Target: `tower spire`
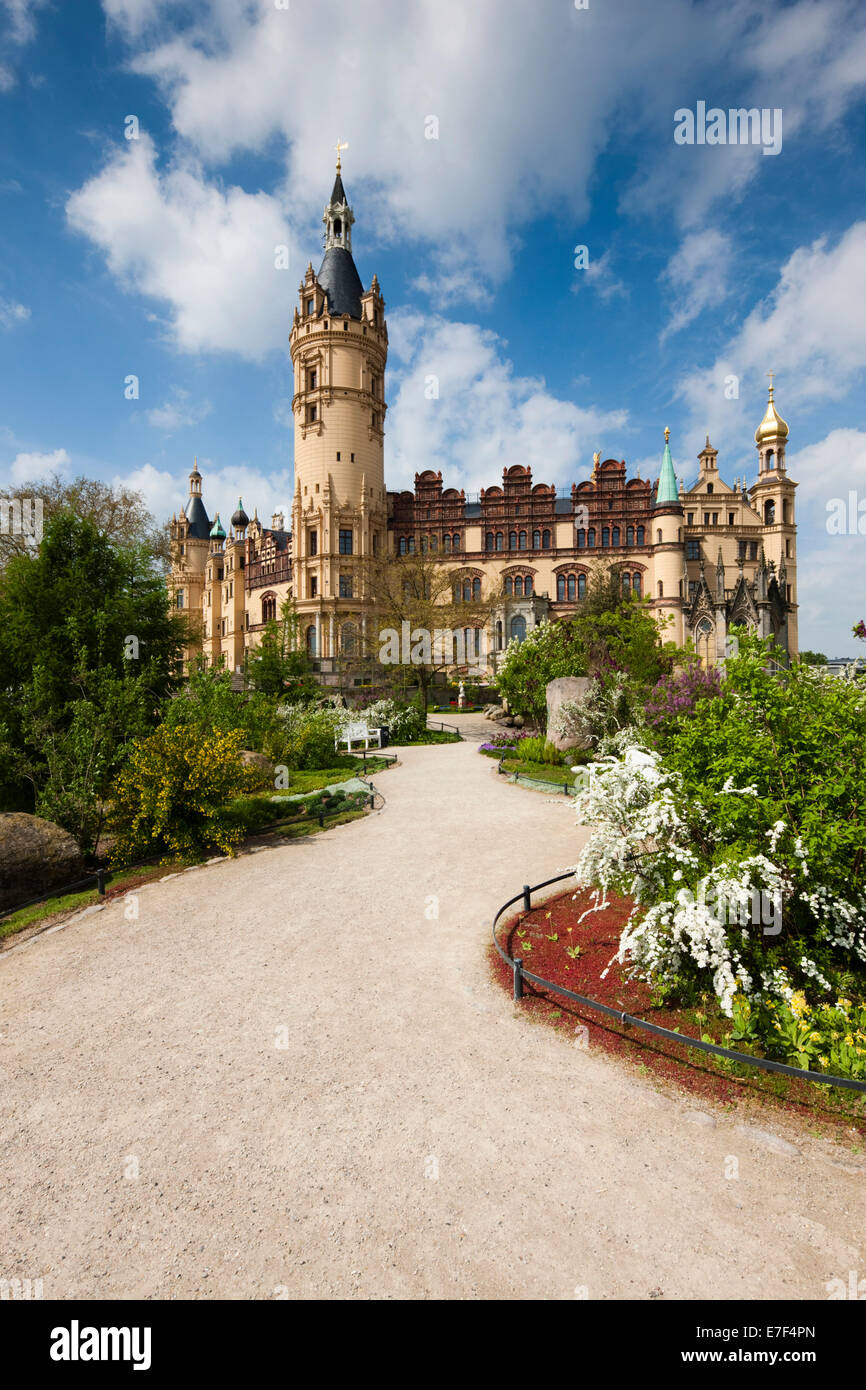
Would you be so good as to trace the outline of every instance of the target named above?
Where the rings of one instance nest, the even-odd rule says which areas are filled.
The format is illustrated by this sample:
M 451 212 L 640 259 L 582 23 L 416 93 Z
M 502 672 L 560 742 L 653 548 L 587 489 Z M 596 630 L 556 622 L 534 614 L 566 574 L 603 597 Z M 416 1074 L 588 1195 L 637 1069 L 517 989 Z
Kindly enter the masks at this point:
M 679 502 L 679 494 L 676 477 L 673 466 L 669 443 L 670 433 L 669 427 L 665 427 L 665 444 L 656 498 L 655 505 L 675 504 Z

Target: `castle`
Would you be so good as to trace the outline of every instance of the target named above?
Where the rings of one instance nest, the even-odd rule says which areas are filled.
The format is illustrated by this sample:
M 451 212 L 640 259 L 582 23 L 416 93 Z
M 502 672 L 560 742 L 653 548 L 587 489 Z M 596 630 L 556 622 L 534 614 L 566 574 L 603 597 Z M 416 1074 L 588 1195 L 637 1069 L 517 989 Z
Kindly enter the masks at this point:
M 197 464 L 190 475 L 188 504 L 171 522 L 172 560 L 170 587 L 176 607 L 201 616 L 201 643 L 186 653 L 239 672 L 266 624 L 290 597 L 300 620 L 300 636 L 324 676 L 334 671 L 337 661 L 376 648 L 375 595 L 368 592 L 369 557 L 423 552 L 453 572 L 455 594 L 494 596 L 483 647 L 494 670 L 498 653 L 541 621 L 577 614 L 593 568 L 601 560 L 620 568 L 623 589 L 645 597 L 665 625 L 665 637 L 682 645 L 690 640 L 707 666 L 724 658 L 729 627 L 745 624 L 792 656 L 798 654 L 795 489 L 784 464 L 789 429 L 776 410 L 772 383 L 764 416 L 756 432 L 758 480 L 723 482 L 709 437 L 699 456 L 697 479 L 687 488 L 675 475 L 667 430 L 658 481 L 627 477 L 626 462 L 595 453 L 591 476 L 563 493 L 519 465 L 504 470 L 502 481 L 469 498 L 430 469 L 415 474 L 415 492 L 386 490 L 384 460 L 388 333 L 381 290 L 375 273 L 365 291 L 351 252 L 353 215 L 344 190 L 338 151 L 336 180 L 324 214 L 324 257 L 317 275 L 308 264 L 290 332 L 293 390 L 295 484 L 290 528 L 278 513 L 267 528 L 239 502 L 228 529 L 207 514 Z

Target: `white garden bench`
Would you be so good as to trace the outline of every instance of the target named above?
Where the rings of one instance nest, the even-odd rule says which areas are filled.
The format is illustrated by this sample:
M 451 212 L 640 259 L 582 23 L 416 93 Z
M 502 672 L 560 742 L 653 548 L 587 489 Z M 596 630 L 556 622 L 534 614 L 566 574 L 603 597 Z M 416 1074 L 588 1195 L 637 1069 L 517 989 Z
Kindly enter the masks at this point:
M 339 751 L 340 747 L 344 746 L 348 752 L 352 752 L 352 744 L 363 740 L 365 752 L 374 740 L 374 746 L 381 747 L 381 728 L 371 728 L 364 722 L 354 722 L 346 725 L 343 729 L 335 738 L 335 751 Z

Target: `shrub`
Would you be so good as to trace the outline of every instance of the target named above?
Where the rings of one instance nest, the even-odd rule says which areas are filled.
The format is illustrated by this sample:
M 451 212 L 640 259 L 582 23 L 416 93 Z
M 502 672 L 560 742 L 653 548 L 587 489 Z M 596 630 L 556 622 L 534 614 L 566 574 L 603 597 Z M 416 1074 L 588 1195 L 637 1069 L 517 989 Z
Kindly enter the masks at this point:
M 591 682 L 583 699 L 576 701 L 563 701 L 558 713 L 556 733 L 561 737 L 578 739 L 593 748 L 598 748 L 606 740 L 626 729 L 630 731 L 632 737 L 643 721 L 642 710 L 643 697 L 641 687 L 629 678 L 624 671 L 615 671 L 605 677 L 599 676 Z
M 553 743 L 543 737 L 530 737 L 521 741 L 517 748 L 517 756 L 521 762 L 552 765 L 561 765 L 563 761 L 563 756 Z
M 866 726 L 866 693 L 853 683 L 833 679 L 820 668 L 799 663 L 783 673 L 768 661 L 770 645 L 743 634 L 738 657 L 728 659 L 720 696 L 698 700 L 688 718 L 675 718 L 664 755 L 633 747 L 601 773 L 578 801 L 578 817 L 596 828 L 577 865 L 578 880 L 633 897 L 636 907 L 621 938 L 618 955 L 646 980 L 678 994 L 711 986 L 729 1017 L 737 995 L 747 999 L 765 1048 L 795 1047 L 789 1026 L 773 1026 L 802 996 L 808 1009 L 824 1008 L 833 996 L 866 993 L 866 833 L 866 764 L 861 756 Z
M 128 763 L 116 780 L 109 825 L 116 838 L 111 857 L 114 863 L 127 864 L 158 852 L 166 859 L 194 860 L 213 848 L 229 854 L 243 833 L 231 815 L 229 803 L 247 788 L 247 775 L 240 761 L 241 733 L 208 732 L 195 725 L 172 728 L 162 724 L 150 738 L 135 743 Z
M 655 734 L 653 741 L 657 746 L 663 746 L 668 733 L 673 731 L 680 721 L 692 717 L 699 702 L 719 696 L 722 690 L 721 672 L 715 667 L 707 669 L 692 661 L 684 670 L 662 677 L 652 689 L 646 703 L 646 721 Z
M 269 756 L 277 763 L 282 763 L 293 770 L 305 770 L 335 766 L 335 739 L 349 716 L 346 710 L 331 704 L 323 706 L 302 703 L 280 706 L 277 711 L 278 726 L 266 747 Z
M 366 723 L 372 728 L 386 726 L 389 730 L 391 743 L 408 743 L 419 737 L 426 729 L 426 713 L 417 705 L 404 703 L 388 699 L 383 699 L 361 711 L 355 718 Z

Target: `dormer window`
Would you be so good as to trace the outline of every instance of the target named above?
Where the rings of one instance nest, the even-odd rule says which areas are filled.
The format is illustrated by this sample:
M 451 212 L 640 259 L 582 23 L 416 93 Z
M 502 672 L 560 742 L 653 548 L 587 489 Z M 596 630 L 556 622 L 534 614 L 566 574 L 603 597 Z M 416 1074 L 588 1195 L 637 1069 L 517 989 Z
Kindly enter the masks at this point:
M 315 311 L 315 301 L 312 296 L 305 301 L 305 312 L 307 316 L 313 315 Z

